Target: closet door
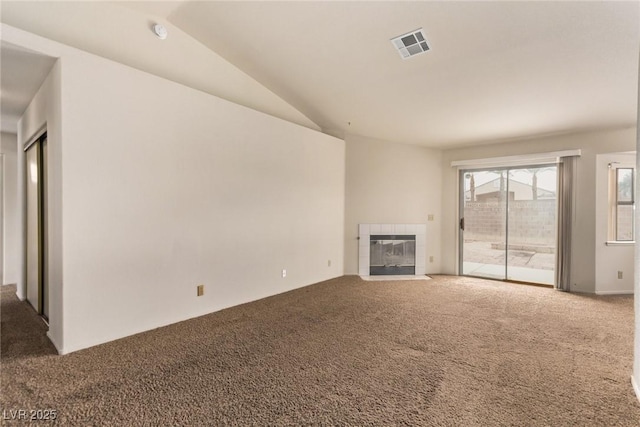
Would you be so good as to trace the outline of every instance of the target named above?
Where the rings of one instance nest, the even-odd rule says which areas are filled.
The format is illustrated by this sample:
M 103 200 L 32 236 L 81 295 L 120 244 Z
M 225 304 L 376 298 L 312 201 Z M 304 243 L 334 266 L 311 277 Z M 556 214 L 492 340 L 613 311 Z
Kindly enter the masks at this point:
M 46 136 L 40 142 L 41 146 L 40 181 L 40 192 L 41 196 L 40 201 L 41 206 L 40 213 L 40 237 L 40 245 L 41 263 L 40 268 L 41 308 L 40 312 L 48 321 L 49 315 L 49 294 L 48 283 L 45 266 L 49 264 L 47 259 L 48 253 L 47 249 L 48 245 L 48 226 L 47 221 L 48 197 L 47 192 L 48 160 L 48 145 Z
M 45 266 L 47 262 L 47 225 L 46 221 L 47 199 L 46 189 L 47 165 L 47 138 L 45 133 L 25 150 L 26 174 L 26 273 L 27 299 L 37 312 L 47 320 L 49 312 L 48 307 L 49 296 L 47 279 Z
M 40 168 L 40 142 L 36 142 L 29 147 L 26 151 L 26 253 L 26 281 L 27 299 L 37 312 L 41 312 L 41 219 Z

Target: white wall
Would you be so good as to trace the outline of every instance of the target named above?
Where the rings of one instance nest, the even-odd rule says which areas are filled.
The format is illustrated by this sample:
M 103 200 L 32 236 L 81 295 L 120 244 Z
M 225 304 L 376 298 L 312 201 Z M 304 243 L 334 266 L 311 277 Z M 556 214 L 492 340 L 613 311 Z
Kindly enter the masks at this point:
M 2 212 L 3 230 L 3 270 L 2 285 L 18 283 L 19 262 L 18 251 L 18 242 L 20 238 L 19 229 L 17 181 L 17 134 L 3 133 L 0 136 L 0 149 L 4 159 L 2 180 L 3 184 L 3 208 Z
M 442 168 L 441 151 L 417 146 L 385 142 L 356 136 L 347 136 L 346 141 L 346 172 L 345 249 L 345 274 L 358 274 L 358 223 L 384 223 L 388 224 L 419 223 L 427 223 L 426 242 L 426 265 L 427 273 L 436 273 L 440 271 L 441 256 L 440 247 L 442 217 L 441 212 L 441 191 Z M 427 221 L 430 214 L 434 215 L 434 221 Z M 429 262 L 429 256 L 434 256 L 434 262 Z
M 133 67 L 240 104 L 319 131 L 318 126 L 300 112 L 264 86 L 167 20 L 151 16 L 149 12 L 142 12 L 124 4 L 133 2 L 61 1 L 39 2 L 3 1 L 2 6 L 2 22 L 10 25 Z M 151 32 L 151 25 L 158 21 L 167 27 L 170 36 L 165 40 L 160 40 Z
M 596 270 L 595 293 L 600 294 L 610 294 L 633 293 L 634 279 L 634 249 L 634 244 L 616 245 L 605 245 L 608 238 L 609 210 L 609 162 L 619 162 L 621 166 L 627 165 L 633 167 L 635 163 L 635 153 L 617 153 L 615 154 L 601 154 L 596 156 L 596 204 L 595 208 L 596 216 L 596 245 L 595 264 Z M 618 280 L 618 271 L 623 272 L 623 278 Z
M 50 168 L 49 186 L 50 205 L 59 206 L 62 219 L 51 232 L 60 234 L 61 246 L 49 249 L 62 255 L 48 269 L 62 272 L 61 281 L 53 284 L 63 298 L 51 303 L 62 309 L 62 327 L 52 323 L 49 331 L 62 354 L 342 275 L 343 271 L 345 154 L 344 141 L 98 57 L 57 45 L 61 57 L 20 124 L 22 142 L 38 124 L 46 122 L 49 134 Z M 197 284 L 205 284 L 205 296 L 196 297 Z M 281 278 L 281 269 L 287 269 L 287 278 Z
M 49 327 L 48 336 L 57 348 L 63 348 L 64 327 L 62 258 L 63 254 L 62 215 L 62 136 L 61 113 L 62 97 L 60 88 L 62 67 L 60 59 L 58 60 L 31 102 L 18 124 L 18 150 L 17 154 L 18 184 L 18 219 L 21 238 L 18 242 L 18 267 L 17 296 L 22 300 L 26 299 L 25 250 L 26 223 L 25 218 L 26 205 L 25 194 L 25 157 L 23 147 L 46 129 L 48 136 L 48 174 L 46 178 L 48 199 L 47 220 L 48 232 L 47 260 L 44 273 L 49 292 Z
M 572 249 L 572 290 L 582 292 L 595 292 L 596 274 L 595 270 L 596 252 L 596 154 L 622 152 L 635 150 L 636 128 L 623 129 L 566 135 L 543 137 L 505 143 L 450 150 L 443 152 L 443 235 L 442 239 L 443 273 L 457 274 L 458 240 L 458 179 L 457 170 L 449 165 L 455 160 L 466 160 L 574 149 L 582 149 L 582 154 L 577 163 L 577 174 L 575 216 Z

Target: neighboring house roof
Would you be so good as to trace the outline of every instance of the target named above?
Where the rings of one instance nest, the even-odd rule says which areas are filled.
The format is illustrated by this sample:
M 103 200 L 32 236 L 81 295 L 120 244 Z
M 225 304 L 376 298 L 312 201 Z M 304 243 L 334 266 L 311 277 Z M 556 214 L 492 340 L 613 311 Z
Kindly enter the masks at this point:
M 509 192 L 514 194 L 513 200 L 529 200 L 532 198 L 533 190 L 533 186 L 513 179 L 509 179 Z M 494 193 L 498 193 L 500 190 L 500 178 L 495 179 L 475 187 L 475 194 L 477 199 L 479 196 Z M 537 190 L 538 199 L 553 199 L 556 195 L 554 191 L 552 191 L 538 187 Z M 465 199 L 470 199 L 470 189 L 465 192 Z M 506 187 L 506 181 L 505 183 L 505 189 Z

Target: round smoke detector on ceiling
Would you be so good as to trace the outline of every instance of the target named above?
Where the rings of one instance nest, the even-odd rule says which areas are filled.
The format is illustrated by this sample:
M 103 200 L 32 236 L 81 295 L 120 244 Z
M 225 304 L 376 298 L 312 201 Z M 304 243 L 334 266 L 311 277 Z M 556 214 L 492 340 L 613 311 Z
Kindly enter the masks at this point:
M 153 30 L 157 37 L 162 40 L 166 39 L 168 35 L 168 31 L 167 31 L 166 27 L 161 24 L 154 24 L 153 26 Z

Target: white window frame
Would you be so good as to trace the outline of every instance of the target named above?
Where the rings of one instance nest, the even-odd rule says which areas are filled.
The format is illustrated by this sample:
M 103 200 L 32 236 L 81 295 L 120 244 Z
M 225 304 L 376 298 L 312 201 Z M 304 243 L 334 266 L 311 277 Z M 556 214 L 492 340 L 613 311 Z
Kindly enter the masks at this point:
M 617 225 L 618 217 L 618 207 L 621 205 L 631 205 L 635 213 L 636 189 L 636 170 L 635 165 L 629 164 L 623 164 L 611 163 L 609 166 L 609 195 L 608 200 L 609 204 L 608 227 L 608 236 L 607 245 L 630 245 L 635 244 L 635 240 L 619 240 L 617 235 L 618 229 Z M 618 202 L 618 169 L 631 169 L 633 174 L 632 179 L 632 202 Z M 632 223 L 632 231 L 634 237 L 635 235 L 635 220 Z

